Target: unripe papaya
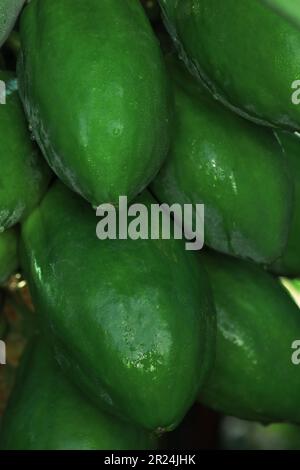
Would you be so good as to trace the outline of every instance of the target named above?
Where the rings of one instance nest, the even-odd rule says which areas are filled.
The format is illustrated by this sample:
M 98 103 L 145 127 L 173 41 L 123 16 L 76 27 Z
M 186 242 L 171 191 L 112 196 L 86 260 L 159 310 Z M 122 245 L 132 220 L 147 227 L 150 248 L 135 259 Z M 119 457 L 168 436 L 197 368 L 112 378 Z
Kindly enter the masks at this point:
M 145 188 L 158 171 L 166 155 L 169 144 L 169 95 L 167 75 L 160 48 L 142 6 L 138 0 L 32 0 L 21 15 L 21 41 L 22 47 L 18 69 L 21 95 L 30 125 L 48 163 L 64 183 L 87 199 L 91 204 L 110 203 L 117 205 L 119 196 L 123 195 L 131 199 Z
M 1 232 L 13 226 L 29 213 L 38 202 L 46 190 L 50 179 L 50 170 L 34 144 L 30 139 L 30 135 L 17 90 L 17 82 L 14 76 L 9 72 L 0 72 L 1 88 L 1 97 L 5 97 L 5 103 L 0 104 L 0 132 L 3 137 L 1 140 L 0 159 L 0 232 Z
M 176 203 L 193 205 L 203 203 L 205 207 L 205 243 L 215 250 L 238 257 L 247 258 L 263 264 L 277 259 L 282 253 L 286 244 L 291 221 L 293 198 L 293 186 L 281 146 L 271 130 L 251 123 L 231 112 L 216 101 L 181 67 L 169 56 L 168 61 L 170 73 L 173 82 L 175 102 L 174 134 L 168 159 L 151 186 L 152 190 L 159 201 L 170 204 Z
M 211 282 L 217 313 L 217 337 L 215 366 L 199 396 L 201 402 L 223 413 L 244 419 L 258 421 L 263 423 L 282 422 L 300 423 L 300 415 L 297 404 L 299 399 L 300 385 L 299 367 L 295 363 L 294 356 L 298 353 L 294 349 L 295 343 L 300 337 L 300 311 L 286 290 L 278 280 L 253 263 L 210 252 L 202 252 L 200 258 L 206 268 Z
M 155 439 L 142 429 L 121 421 L 99 410 L 81 395 L 80 391 L 67 380 L 55 360 L 51 351 L 43 338 L 38 338 L 29 348 L 20 369 L 17 381 L 1 424 L 0 445 L 0 450 L 123 450 L 152 449 L 156 447 Z
M 22 226 L 21 245 L 21 262 L 26 274 L 34 303 L 42 314 L 47 331 L 53 335 L 58 361 L 69 376 L 77 384 L 101 406 L 146 428 L 160 431 L 173 429 L 181 420 L 194 401 L 211 366 L 214 352 L 215 326 L 214 309 L 207 277 L 194 252 L 186 251 L 184 241 L 176 239 L 112 239 L 98 240 L 95 233 L 97 219 L 93 210 L 85 201 L 57 181 L 47 194 L 40 205 L 27 219 Z M 151 204 L 157 202 L 146 192 L 136 200 L 149 209 Z
M 10 32 L 14 26 L 16 20 L 26 0 L 1 0 L 0 5 L 0 48 L 4 42 L 7 38 Z
M 289 132 L 276 131 L 276 134 L 285 152 L 285 157 L 287 161 L 294 186 L 294 198 L 292 214 L 292 222 L 289 231 L 288 240 L 283 253 L 281 257 L 273 263 L 270 269 L 272 272 L 289 277 L 295 277 L 300 276 L 300 157 L 300 138 L 295 134 L 287 133 Z
M 297 0 L 262 0 L 263 2 L 279 14 L 294 24 L 299 28 L 300 24 L 300 15 L 299 6 Z
M 187 65 L 197 78 L 201 80 L 217 99 L 241 115 L 263 124 L 280 126 L 296 130 L 300 129 L 299 83 L 300 76 L 298 54 L 300 47 L 300 35 L 297 27 L 258 0 L 160 0 L 165 14 L 167 26 L 179 49 L 181 54 Z

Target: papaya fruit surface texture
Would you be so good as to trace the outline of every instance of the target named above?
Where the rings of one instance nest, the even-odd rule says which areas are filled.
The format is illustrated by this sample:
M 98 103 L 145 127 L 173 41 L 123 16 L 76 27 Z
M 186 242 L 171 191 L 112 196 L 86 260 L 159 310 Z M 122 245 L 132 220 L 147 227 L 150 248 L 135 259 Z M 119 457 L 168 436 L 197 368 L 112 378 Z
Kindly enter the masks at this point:
M 271 8 L 286 19 L 294 24 L 299 28 L 300 26 L 300 14 L 299 5 L 297 0 L 262 0 L 267 6 Z
M 167 153 L 169 145 L 169 107 L 170 103 L 168 81 L 161 51 L 142 6 L 138 0 L 32 0 L 21 16 L 21 38 L 22 48 L 18 67 L 21 95 L 30 125 L 48 163 L 64 183 L 95 206 L 104 203 L 118 204 L 119 195 L 126 196 L 131 200 L 145 188 L 158 171 Z
M 286 290 L 278 280 L 254 264 L 222 255 L 202 252 L 200 257 L 208 272 L 213 292 L 217 313 L 217 335 L 215 367 L 209 377 L 200 395 L 200 401 L 225 414 L 264 423 L 281 422 L 300 423 L 300 413 L 297 406 L 300 388 L 299 368 L 293 363 L 293 345 L 300 335 L 300 311 Z
M 299 136 L 286 132 L 276 131 L 276 134 L 283 147 L 294 185 L 294 199 L 292 215 L 292 222 L 289 231 L 288 241 L 282 256 L 271 266 L 271 271 L 278 274 L 290 277 L 296 277 L 300 276 L 300 157 L 300 140 Z
M 100 411 L 82 396 L 79 390 L 67 380 L 54 359 L 52 352 L 41 337 L 34 344 L 30 344 L 30 348 L 26 353 L 17 378 L 17 382 L 2 422 L 0 434 L 0 450 L 121 450 L 152 449 L 157 445 L 154 439 L 145 431 Z
M 0 104 L 0 134 L 4 137 L 1 139 L 0 158 L 0 232 L 16 224 L 32 210 L 44 193 L 50 180 L 50 170 L 39 153 L 38 149 L 31 140 L 28 128 L 19 98 L 17 90 L 17 82 L 13 75 L 9 72 L 0 71 L 0 77 L 1 83 L 5 85 L 2 91 L 6 95 L 5 104 Z
M 100 240 L 96 237 L 96 214 L 87 203 L 60 183 L 56 182 L 38 207 L 23 224 L 21 240 L 21 262 L 25 269 L 34 303 L 42 313 L 47 330 L 53 335 L 58 360 L 68 375 L 100 405 L 146 428 L 161 431 L 171 429 L 178 424 L 194 401 L 211 365 L 214 353 L 215 325 L 214 309 L 207 277 L 194 253 L 186 251 L 183 240 L 142 239 Z M 149 207 L 155 201 L 146 191 L 137 201 Z
M 281 255 L 286 244 L 291 222 L 293 198 L 293 184 L 281 146 L 271 130 L 254 124 L 231 112 L 215 100 L 171 57 L 167 58 L 174 88 L 175 104 L 174 132 L 170 152 L 166 162 L 152 184 L 151 188 L 158 200 L 165 203 L 193 204 L 195 213 L 195 204 L 205 204 L 205 243 L 215 250 L 238 257 L 250 259 L 262 264 L 274 261 Z
M 0 5 L 0 48 L 4 42 L 7 38 L 10 32 L 14 26 L 16 20 L 26 0 L 1 0 Z
M 14 228 L 12 228 L 0 234 L 0 284 L 4 283 L 13 272 L 17 269 L 18 265 L 18 240 L 19 236 L 18 231 Z
M 300 38 L 299 29 L 260 1 L 254 0 L 159 0 L 165 14 L 167 27 L 179 49 L 181 56 L 191 71 L 207 86 L 214 96 L 232 109 L 246 117 L 263 124 L 279 126 L 295 130 L 300 130 L 300 107 L 293 102 L 294 92 L 297 104 L 299 96 L 299 81 L 300 77 L 298 56 L 300 47 Z

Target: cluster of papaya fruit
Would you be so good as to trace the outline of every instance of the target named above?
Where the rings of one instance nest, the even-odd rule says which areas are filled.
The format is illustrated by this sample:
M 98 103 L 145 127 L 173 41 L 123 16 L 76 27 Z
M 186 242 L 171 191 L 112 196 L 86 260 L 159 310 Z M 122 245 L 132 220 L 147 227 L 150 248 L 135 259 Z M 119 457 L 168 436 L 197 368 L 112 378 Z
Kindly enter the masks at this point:
M 292 346 L 300 337 L 300 311 L 279 277 L 300 277 L 300 158 L 300 109 L 292 97 L 299 74 L 300 29 L 258 0 L 166 0 L 143 2 L 136 0 L 34 0 L 28 1 L 1 1 L 0 45 L 5 41 L 17 18 L 20 37 L 16 74 L 3 68 L 0 78 L 6 96 L 0 107 L 1 160 L 0 187 L 0 283 L 20 268 L 27 282 L 39 320 L 39 330 L 26 353 L 0 429 L 0 449 L 156 449 L 162 434 L 175 429 L 196 400 L 226 415 L 267 424 L 282 422 L 300 424 L 297 405 L 300 388 L 300 373 L 292 359 Z M 153 203 L 205 205 L 205 249 L 199 252 L 185 250 L 185 243 L 174 236 L 169 239 L 97 239 L 95 207 L 106 202 L 117 206 L 121 195 L 150 207 Z M 167 30 L 162 29 L 160 10 Z

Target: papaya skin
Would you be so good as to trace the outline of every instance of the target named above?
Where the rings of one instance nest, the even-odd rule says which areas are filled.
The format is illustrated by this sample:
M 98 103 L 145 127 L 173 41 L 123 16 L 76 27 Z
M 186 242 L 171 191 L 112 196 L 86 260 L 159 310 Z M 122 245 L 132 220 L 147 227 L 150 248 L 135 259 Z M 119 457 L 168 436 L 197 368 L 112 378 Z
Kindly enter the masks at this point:
M 157 445 L 155 438 L 145 431 L 130 424 L 121 421 L 99 410 L 82 396 L 79 390 L 68 381 L 56 362 L 50 349 L 43 338 L 39 337 L 31 343 L 25 355 L 24 361 L 19 372 L 14 390 L 3 418 L 0 434 L 0 450 L 138 450 L 155 449 Z
M 17 83 L 15 78 L 12 73 L 4 71 L 0 71 L 0 80 L 4 81 L 6 86 L 6 104 L 0 105 L 0 134 L 6 137 L 1 140 L 0 159 L 0 233 L 16 224 L 31 211 L 38 202 L 45 192 L 49 183 L 51 176 L 50 170 L 40 154 L 38 149 L 30 139 L 30 135 L 17 90 Z
M 4 283 L 8 278 L 19 266 L 18 247 L 19 234 L 17 229 L 15 227 L 0 234 L 0 285 Z
M 25 0 L 1 0 L 0 5 L 0 47 L 1 47 L 9 35 L 25 2 Z
M 285 152 L 285 157 L 288 164 L 294 185 L 294 198 L 291 227 L 290 227 L 287 244 L 281 257 L 270 267 L 270 271 L 276 274 L 294 278 L 300 276 L 300 242 L 299 238 L 300 230 L 300 161 L 299 157 L 300 151 L 300 140 L 299 136 L 287 132 L 283 132 L 278 130 L 276 134 Z
M 300 107 L 292 103 L 293 83 L 300 78 L 298 55 L 300 40 L 298 28 L 259 1 L 213 0 L 159 0 L 165 15 L 166 25 L 178 48 L 181 56 L 192 73 L 208 88 L 215 98 L 241 115 L 258 123 L 294 130 L 300 130 Z
M 273 9 L 278 14 L 282 16 L 294 24 L 298 27 L 300 26 L 300 15 L 298 6 L 297 1 L 293 0 L 262 0 L 267 6 Z
M 112 203 L 117 205 L 119 196 L 126 196 L 131 200 L 145 188 L 158 171 L 167 153 L 169 145 L 169 113 L 171 103 L 167 76 L 160 48 L 142 6 L 137 0 L 49 0 L 32 0 L 21 16 L 21 39 L 22 47 L 18 68 L 21 95 L 27 116 L 36 139 L 52 169 L 66 185 L 83 196 L 94 206 L 104 203 Z
M 243 261 L 211 252 L 202 252 L 200 257 L 206 268 L 211 282 L 217 313 L 217 334 L 215 366 L 199 396 L 199 400 L 210 407 L 227 415 L 231 415 L 239 418 L 267 423 L 283 422 L 300 423 L 300 415 L 297 405 L 299 397 L 300 379 L 298 367 L 292 363 L 292 344 L 300 336 L 300 311 L 286 290 L 278 280 L 253 263 Z
M 173 83 L 175 107 L 173 140 L 167 160 L 158 175 L 151 184 L 151 189 L 159 201 L 164 203 L 197 204 L 203 203 L 205 207 L 205 243 L 215 250 L 238 257 L 250 259 L 260 264 L 267 264 L 279 258 L 285 247 L 291 223 L 293 202 L 293 184 L 281 146 L 271 130 L 253 124 L 228 110 L 210 96 L 205 89 L 191 77 L 172 55 L 167 57 L 169 72 Z
M 151 430 L 161 432 L 173 429 L 181 420 L 194 401 L 212 365 L 214 351 L 215 329 L 214 309 L 206 273 L 202 270 L 195 253 L 185 251 L 184 240 L 98 240 L 95 232 L 97 221 L 94 211 L 84 201 L 57 181 L 40 204 L 22 226 L 21 245 L 21 263 L 27 278 L 34 303 L 41 312 L 46 330 L 53 336 L 57 359 L 67 375 L 101 407 Z M 148 205 L 155 201 L 146 191 L 137 201 Z

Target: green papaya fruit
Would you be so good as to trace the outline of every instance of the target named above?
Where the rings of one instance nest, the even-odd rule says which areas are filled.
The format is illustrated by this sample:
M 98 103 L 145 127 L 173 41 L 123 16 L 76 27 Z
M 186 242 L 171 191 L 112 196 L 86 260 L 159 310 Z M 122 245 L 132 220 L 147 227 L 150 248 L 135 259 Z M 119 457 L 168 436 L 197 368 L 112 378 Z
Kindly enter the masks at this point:
M 274 273 L 290 277 L 295 277 L 300 276 L 300 205 L 300 141 L 299 136 L 287 132 L 277 131 L 276 134 L 285 152 L 285 156 L 292 176 L 294 187 L 294 199 L 292 215 L 292 222 L 289 231 L 288 240 L 282 256 L 271 265 L 270 270 Z
M 300 423 L 300 413 L 297 406 L 300 388 L 299 367 L 293 362 L 294 342 L 300 338 L 300 310 L 279 281 L 253 263 L 248 262 L 209 252 L 203 253 L 199 256 L 208 272 L 213 292 L 217 313 L 217 334 L 215 366 L 201 392 L 199 398 L 201 402 L 225 414 L 235 416 L 239 418 L 267 423 L 272 422 L 283 422 Z
M 0 159 L 0 165 L 1 169 L 0 178 L 0 232 L 16 224 L 32 210 L 46 190 L 50 179 L 50 170 L 39 153 L 38 149 L 30 139 L 28 128 L 18 95 L 16 78 L 9 72 L 4 72 L 0 71 L 0 82 L 6 97 L 5 104 L 0 104 L 0 134 L 5 137 L 1 140 Z
M 92 204 L 111 203 L 117 205 L 119 196 L 127 196 L 130 200 L 145 188 L 158 171 L 166 155 L 169 145 L 169 112 L 170 102 L 168 82 L 165 67 L 160 49 L 149 22 L 139 0 L 32 0 L 21 15 L 21 51 L 18 69 L 21 95 L 27 115 L 35 136 L 49 164 L 66 185 L 83 196 Z
M 194 401 L 210 368 L 214 352 L 215 326 L 214 309 L 207 277 L 194 252 L 186 251 L 182 240 L 142 239 L 112 239 L 100 240 L 95 236 L 96 218 L 91 207 L 82 199 L 57 182 L 47 194 L 40 205 L 23 224 L 21 239 L 21 262 L 26 274 L 34 303 L 42 313 L 47 330 L 53 335 L 58 360 L 68 375 L 100 405 L 146 428 L 161 431 L 172 429 L 178 424 Z M 148 208 L 156 201 L 146 192 L 136 200 Z
M 18 376 L 16 384 L 1 425 L 0 438 L 0 449 L 5 450 L 101 450 L 154 449 L 157 444 L 154 439 L 149 433 L 130 424 L 121 421 L 97 409 L 67 380 L 55 361 L 51 351 L 42 337 L 32 343 L 26 354 Z
M 7 38 L 10 32 L 14 26 L 16 20 L 26 0 L 1 0 L 0 5 L 0 48 L 4 42 Z
M 18 243 L 19 235 L 17 229 L 14 227 L 0 234 L 0 284 L 4 283 L 8 278 L 18 267 L 19 262 L 18 255 Z
M 299 29 L 258 0 L 184 0 L 160 0 L 165 15 L 167 27 L 179 49 L 181 56 L 194 75 L 200 79 L 218 100 L 243 116 L 263 124 L 280 126 L 291 129 L 300 129 L 300 106 L 294 104 L 293 96 L 299 102 L 299 83 L 300 75 L 298 57 L 300 42 Z
M 270 7 L 279 14 L 293 23 L 299 28 L 300 24 L 300 12 L 299 7 L 298 0 L 262 0 L 266 5 Z
M 221 444 L 221 449 L 228 450 L 300 450 L 300 427 L 295 425 L 285 424 L 272 424 L 267 426 L 256 423 L 241 420 L 231 417 L 226 417 L 221 426 L 221 434 L 220 438 Z
M 159 201 L 167 203 L 194 204 L 205 203 L 205 243 L 214 249 L 234 256 L 251 259 L 259 263 L 265 263 L 276 260 L 282 253 L 286 244 L 292 213 L 293 194 L 291 180 L 282 150 L 272 131 L 249 122 L 229 111 L 212 98 L 189 74 L 169 57 L 168 62 L 173 83 L 175 104 L 174 136 L 167 161 L 150 187 Z

